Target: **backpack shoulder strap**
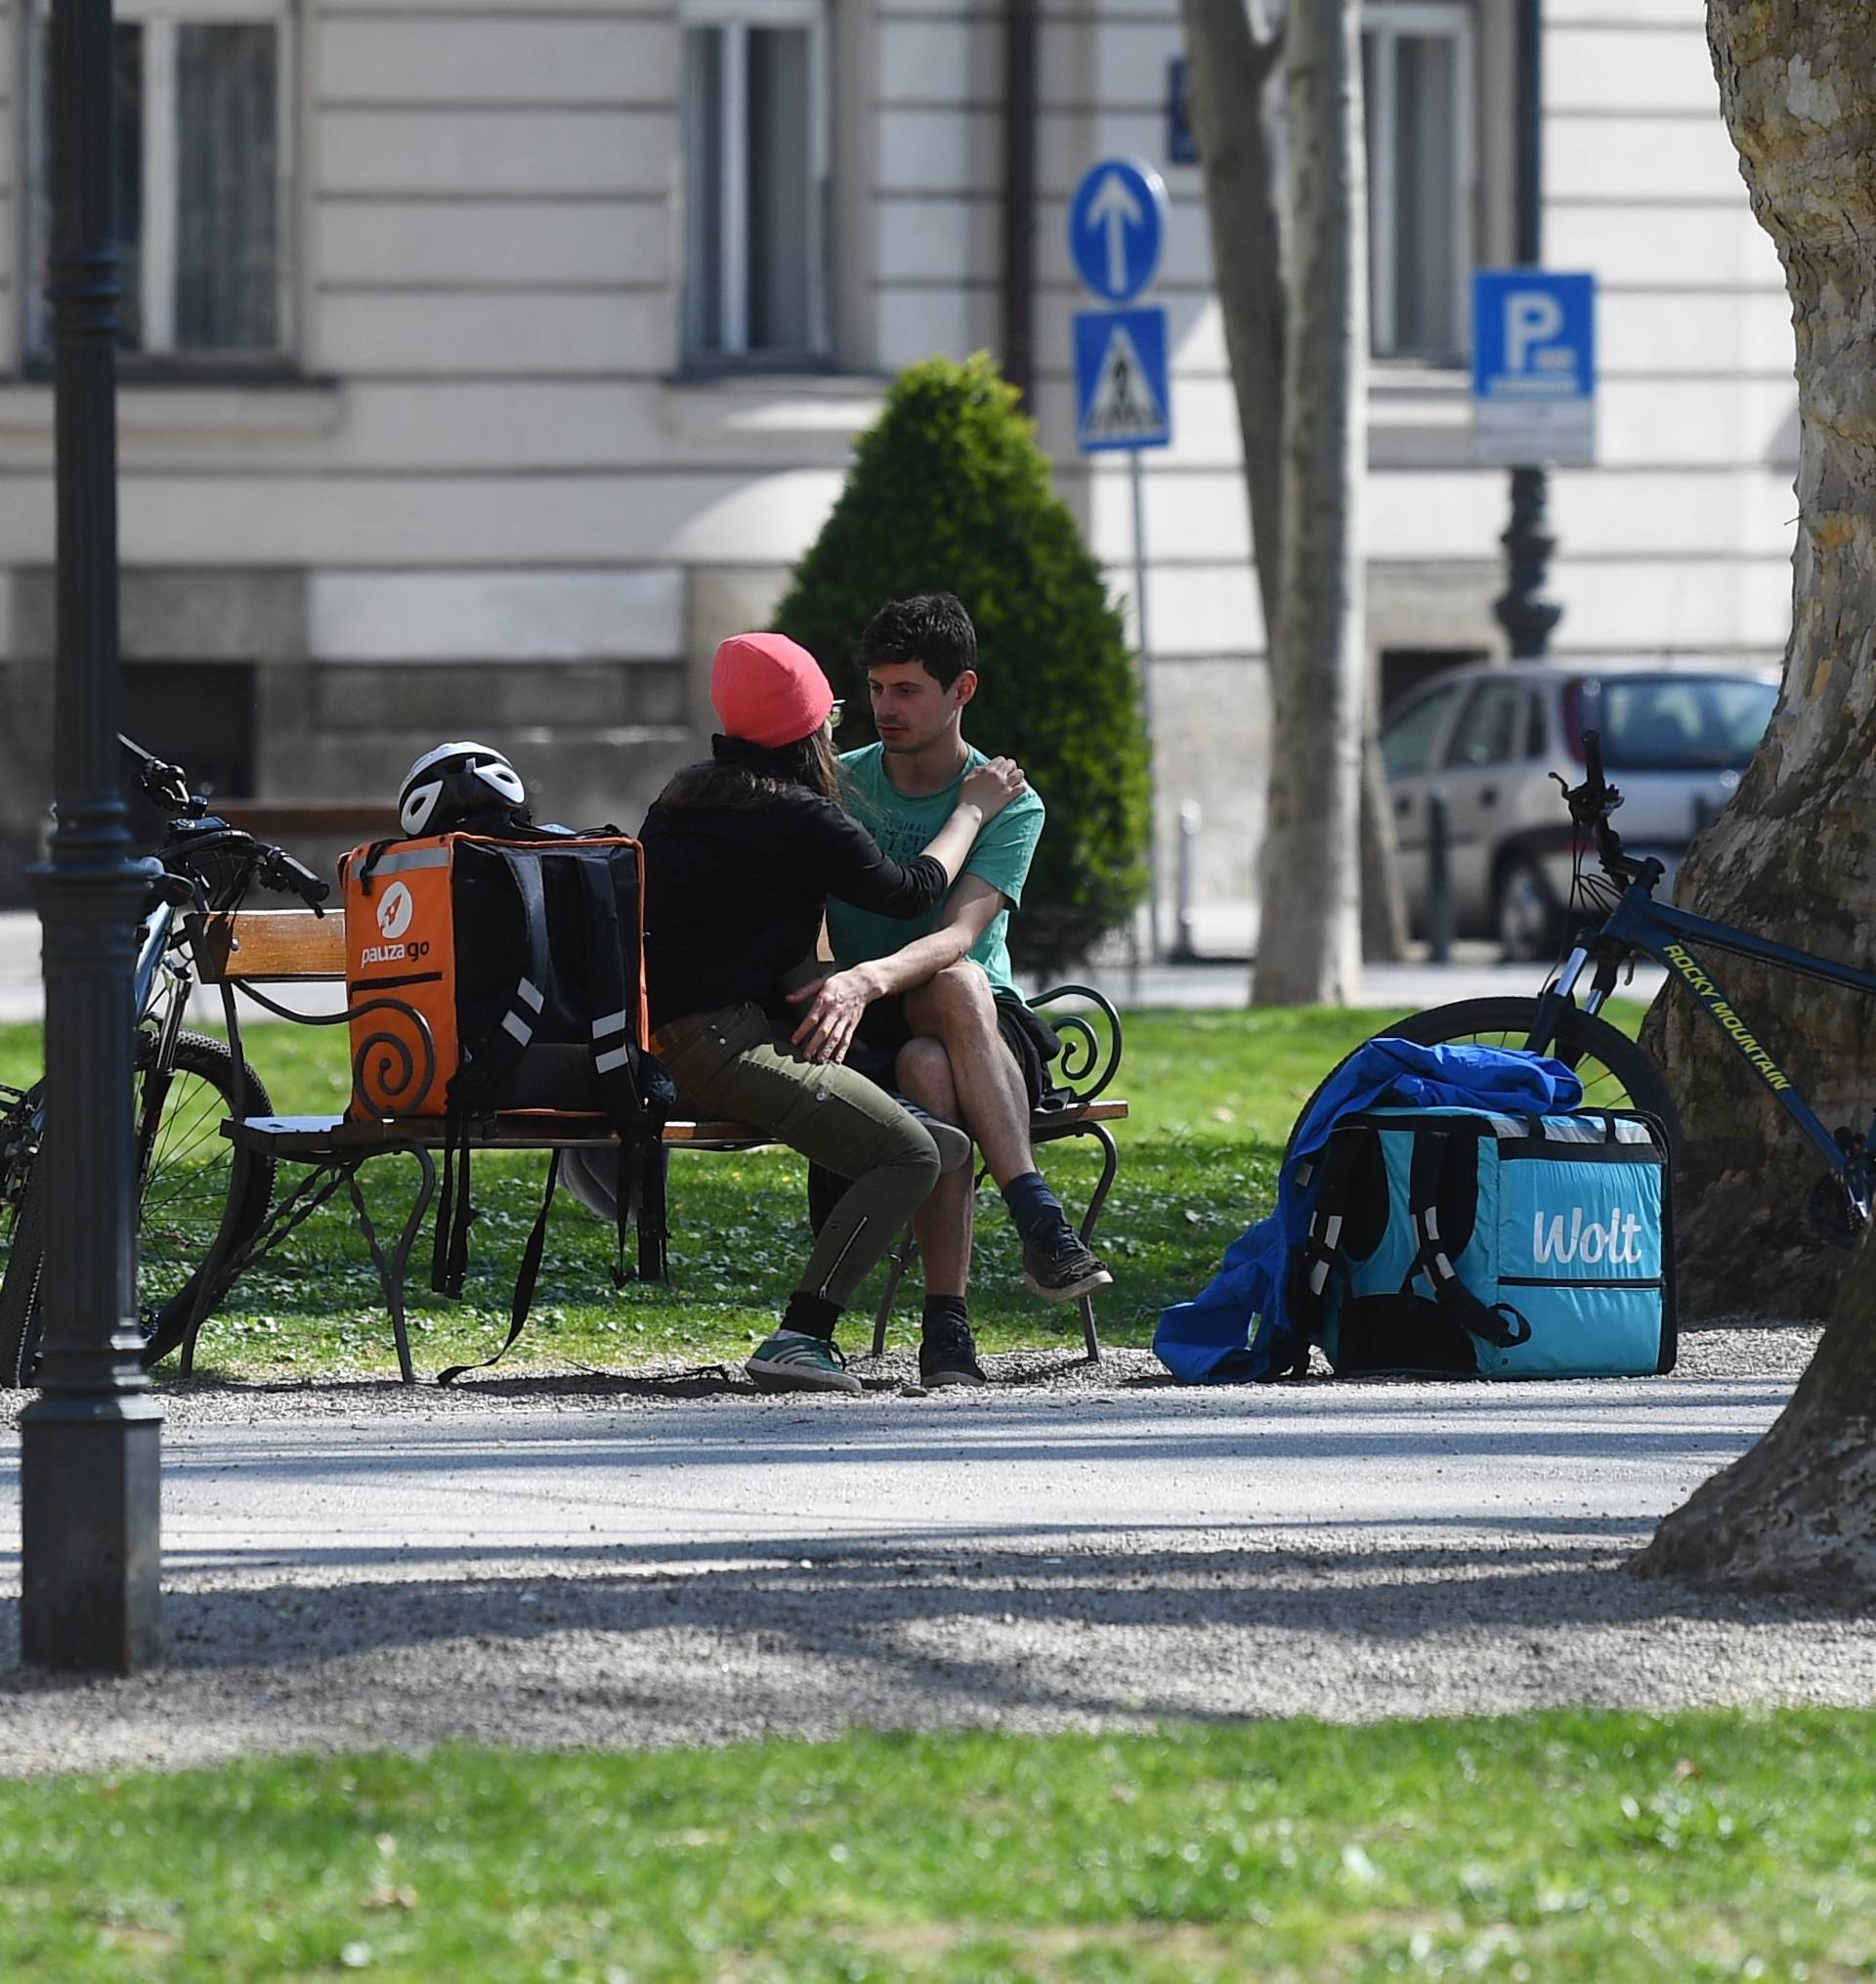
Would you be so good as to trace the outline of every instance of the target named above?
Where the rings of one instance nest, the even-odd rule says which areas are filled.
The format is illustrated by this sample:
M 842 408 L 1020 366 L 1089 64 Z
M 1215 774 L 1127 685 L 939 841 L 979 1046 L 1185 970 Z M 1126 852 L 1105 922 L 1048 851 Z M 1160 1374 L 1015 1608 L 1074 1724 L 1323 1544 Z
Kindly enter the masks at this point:
M 1307 1338 L 1315 1333 L 1324 1317 L 1331 1279 L 1347 1272 L 1339 1252 L 1346 1218 L 1348 1188 L 1365 1132 L 1345 1126 L 1334 1132 L 1321 1155 L 1299 1166 L 1298 1181 L 1305 1186 L 1313 1180 L 1318 1184 L 1302 1244 L 1291 1263 L 1290 1314 L 1301 1327 L 1304 1359 L 1307 1354 Z
M 522 904 L 527 961 L 499 1021 L 480 1038 L 461 1042 L 461 1060 L 447 1089 L 443 1179 L 433 1248 L 432 1286 L 444 1295 L 460 1295 L 466 1273 L 469 1227 L 473 1216 L 470 1198 L 470 1155 L 465 1132 L 468 1117 L 492 1107 L 501 1081 L 515 1069 L 530 1043 L 552 982 L 552 960 L 546 922 L 544 886 L 537 858 L 525 849 L 488 841 L 481 844 L 503 864 Z
M 641 1042 L 643 1017 L 635 982 L 627 984 L 624 944 L 608 849 L 596 847 L 576 856 L 586 922 L 584 1008 L 590 1017 L 593 1066 L 600 1097 L 619 1136 L 618 1250 L 622 1262 L 626 1223 L 635 1218 L 639 1278 L 662 1279 L 666 1272 L 665 1158 L 661 1135 L 668 1112 L 669 1081 Z
M 439 1386 L 448 1386 L 467 1371 L 487 1368 L 499 1361 L 517 1340 L 528 1318 L 543 1254 L 546 1227 L 559 1173 L 561 1152 L 555 1148 L 550 1155 L 544 1194 L 537 1217 L 525 1246 L 511 1302 L 510 1326 L 505 1341 L 491 1356 L 477 1362 L 456 1365 L 438 1373 Z
M 1474 1136 L 1422 1128 L 1415 1132 L 1409 1172 L 1409 1198 L 1417 1250 L 1406 1281 L 1424 1272 L 1431 1285 L 1436 1302 L 1472 1334 L 1496 1348 L 1509 1348 L 1527 1341 L 1532 1331 L 1527 1319 L 1507 1305 L 1488 1306 L 1464 1285 L 1453 1263 L 1452 1254 L 1462 1252 L 1471 1239 L 1471 1226 L 1458 1217 L 1457 1166 L 1476 1159 Z

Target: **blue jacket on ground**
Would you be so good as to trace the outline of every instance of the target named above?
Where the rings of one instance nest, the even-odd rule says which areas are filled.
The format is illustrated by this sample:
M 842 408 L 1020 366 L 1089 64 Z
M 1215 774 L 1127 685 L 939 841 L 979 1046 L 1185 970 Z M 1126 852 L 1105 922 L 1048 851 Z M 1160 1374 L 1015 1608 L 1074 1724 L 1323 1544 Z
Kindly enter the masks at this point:
M 1324 1148 L 1341 1119 L 1375 1106 L 1467 1107 L 1512 1114 L 1538 1114 L 1574 1109 L 1583 1098 L 1578 1076 L 1558 1060 L 1515 1050 L 1471 1045 L 1425 1047 L 1385 1035 L 1356 1050 L 1333 1074 L 1305 1111 L 1280 1172 L 1276 1210 L 1230 1244 L 1217 1274 L 1200 1295 L 1162 1312 L 1152 1347 L 1171 1372 L 1183 1383 L 1258 1382 L 1290 1366 L 1300 1344 L 1287 1311 L 1288 1258 L 1304 1241 L 1319 1173 L 1300 1184 L 1298 1171 Z

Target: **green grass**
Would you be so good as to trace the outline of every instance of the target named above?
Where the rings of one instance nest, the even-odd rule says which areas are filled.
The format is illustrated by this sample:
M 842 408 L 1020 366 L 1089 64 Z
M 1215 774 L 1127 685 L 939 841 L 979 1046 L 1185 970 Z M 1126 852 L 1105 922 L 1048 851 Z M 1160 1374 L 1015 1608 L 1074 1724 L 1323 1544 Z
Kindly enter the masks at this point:
M 1270 1208 L 1283 1139 L 1323 1073 L 1395 1013 L 1306 1009 L 1290 1011 L 1150 1012 L 1128 1015 L 1120 1093 L 1132 1107 L 1120 1132 L 1122 1166 L 1099 1237 L 1118 1283 L 1100 1307 L 1104 1339 L 1119 1345 L 1147 1344 L 1160 1309 L 1205 1284 L 1229 1238 Z M 739 1359 L 773 1324 L 807 1248 L 804 1162 L 788 1151 L 673 1155 L 671 1286 L 612 1286 L 612 1235 L 565 1198 L 556 1209 L 532 1320 L 508 1363 L 518 1369 L 593 1365 L 616 1370 L 677 1358 L 701 1363 Z M 243 1278 L 202 1335 L 197 1371 L 258 1378 L 395 1367 L 379 1285 L 349 1210 L 335 1205 L 317 1216 Z M 490 1354 L 506 1333 L 507 1302 L 521 1246 L 537 1209 L 545 1157 L 528 1154 L 477 1158 L 470 1286 L 454 1305 L 428 1292 L 428 1232 L 411 1260 L 412 1334 L 420 1369 Z M 992 1188 L 981 1195 L 971 1316 L 986 1351 L 1080 1343 L 1074 1311 L 1046 1311 L 1022 1289 L 1019 1250 Z M 249 1056 L 282 1113 L 337 1110 L 349 1085 L 344 1044 L 332 1031 L 271 1023 L 248 1030 Z M 1071 1140 L 1044 1152 L 1044 1168 L 1072 1208 L 1083 1206 L 1099 1174 L 1093 1145 Z M 381 1229 L 400 1226 L 415 1172 L 408 1162 L 384 1161 L 365 1173 L 368 1199 Z M 30 1081 L 40 1058 L 36 1028 L 0 1026 L 0 1081 Z M 843 1334 L 850 1349 L 862 1345 L 879 1282 L 873 1280 Z M 917 1290 L 907 1289 L 899 1306 L 902 1336 L 917 1329 Z M 1633 1028 L 1642 1009 L 1615 1014 Z
M 84 1980 L 498 1979 L 818 1980 L 1346 1980 L 1434 1976 L 1551 1980 L 1845 1979 L 1876 1973 L 1876 1714 L 1794 1710 L 1774 1715 L 1549 1713 L 1513 1718 L 1339 1727 L 1304 1721 L 1182 1727 L 1135 1738 L 875 1737 L 652 1754 L 541 1756 L 479 1749 L 243 1763 L 210 1772 L 0 1786 L 0 1975 Z

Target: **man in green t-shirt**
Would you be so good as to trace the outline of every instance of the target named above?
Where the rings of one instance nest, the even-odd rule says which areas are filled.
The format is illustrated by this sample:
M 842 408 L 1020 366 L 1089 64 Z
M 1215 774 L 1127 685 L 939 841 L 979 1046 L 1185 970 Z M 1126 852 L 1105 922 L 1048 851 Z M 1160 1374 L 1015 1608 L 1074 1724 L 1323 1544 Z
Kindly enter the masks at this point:
M 1028 1126 L 1057 1043 L 1023 1002 L 1012 978 L 1005 933 L 1045 818 L 1042 798 L 1031 790 L 1018 796 L 983 829 L 946 899 L 922 921 L 893 921 L 830 900 L 826 917 L 836 970 L 792 995 L 806 1009 L 795 1042 L 810 1057 L 848 1057 L 925 1111 L 970 1130 L 1022 1237 L 1026 1283 L 1047 1302 L 1070 1301 L 1112 1281 L 1106 1267 L 1085 1246 L 1036 1166 Z M 885 604 L 869 621 L 859 647 L 880 742 L 841 757 L 844 803 L 896 860 L 911 861 L 956 806 L 959 782 L 985 755 L 962 740 L 960 719 L 978 685 L 975 627 L 957 597 L 939 592 Z M 927 1284 L 919 1367 L 927 1384 L 983 1383 L 966 1316 L 974 1189 L 967 1165 L 943 1177 L 914 1222 Z

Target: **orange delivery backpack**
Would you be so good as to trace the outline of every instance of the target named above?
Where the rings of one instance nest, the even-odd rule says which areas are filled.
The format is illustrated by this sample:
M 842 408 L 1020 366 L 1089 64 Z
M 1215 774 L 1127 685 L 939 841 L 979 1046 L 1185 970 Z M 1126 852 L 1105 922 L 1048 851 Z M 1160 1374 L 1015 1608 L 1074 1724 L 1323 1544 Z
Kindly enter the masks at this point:
M 506 1111 L 592 1112 L 609 1118 L 619 1139 L 619 1271 L 627 1224 L 635 1224 L 640 1278 L 661 1278 L 665 1271 L 664 1156 L 661 1136 L 676 1094 L 650 1047 L 643 962 L 644 858 L 639 841 L 607 829 L 589 835 L 514 827 L 514 838 L 462 832 L 368 843 L 341 857 L 355 1118 L 444 1118 L 444 1169 L 433 1258 L 433 1286 L 448 1296 L 462 1292 L 470 1219 L 468 1127 Z M 553 1152 L 540 1215 L 523 1252 L 505 1353 L 524 1324 L 538 1270 L 560 1158 Z

